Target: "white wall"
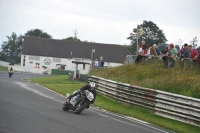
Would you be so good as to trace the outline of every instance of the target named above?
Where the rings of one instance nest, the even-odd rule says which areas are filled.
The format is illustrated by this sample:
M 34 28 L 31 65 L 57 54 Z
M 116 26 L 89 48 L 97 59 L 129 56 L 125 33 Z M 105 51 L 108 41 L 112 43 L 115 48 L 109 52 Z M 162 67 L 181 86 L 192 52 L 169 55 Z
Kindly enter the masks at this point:
M 8 67 L 9 65 L 9 63 L 8 62 L 0 61 L 0 66 Z
M 24 67 L 19 65 L 16 65 L 12 66 L 14 68 L 14 71 L 25 72 L 37 73 L 42 74 L 44 70 L 44 69 L 30 68 Z M 11 63 L 8 62 L 0 61 L 0 66 L 2 66 L 10 68 L 11 67 L 9 64 Z
M 43 74 L 44 70 L 45 69 L 40 68 L 42 69 L 33 68 L 29 68 L 18 66 L 13 66 L 14 70 L 16 71 L 25 72 L 29 72 L 34 73 Z
M 109 67 L 115 67 L 123 65 L 122 63 L 118 63 L 108 62 L 104 62 L 104 66 Z
M 48 67 L 49 71 L 52 69 L 56 69 L 59 67 L 55 65 L 57 64 L 61 64 L 66 65 L 65 68 L 65 70 L 70 70 L 75 71 L 76 69 L 76 64 L 72 63 L 72 61 L 76 61 L 83 62 L 91 63 L 90 59 L 76 59 L 72 58 L 74 59 L 61 58 L 61 62 L 53 62 L 53 57 L 46 57 L 42 56 L 38 57 L 41 59 L 37 60 L 30 60 L 29 57 L 30 56 L 32 55 L 26 55 L 25 60 L 25 66 L 23 66 L 23 62 L 24 56 L 23 54 L 21 57 L 21 66 L 25 67 L 27 69 L 42 69 L 42 66 L 44 66 Z M 88 73 L 90 69 L 90 65 L 89 64 L 85 64 L 85 69 L 83 69 L 83 65 L 81 64 L 78 65 L 78 69 L 80 72 L 80 74 L 86 74 Z M 114 67 L 122 65 L 124 64 L 120 63 L 106 62 L 105 61 L 104 66 L 113 67 Z M 46 58 L 50 59 L 51 62 L 50 65 L 46 65 L 44 61 L 46 60 L 44 59 L 48 59 Z M 35 68 L 37 62 L 38 63 L 39 63 L 40 68 Z M 32 62 L 34 63 L 29 63 Z

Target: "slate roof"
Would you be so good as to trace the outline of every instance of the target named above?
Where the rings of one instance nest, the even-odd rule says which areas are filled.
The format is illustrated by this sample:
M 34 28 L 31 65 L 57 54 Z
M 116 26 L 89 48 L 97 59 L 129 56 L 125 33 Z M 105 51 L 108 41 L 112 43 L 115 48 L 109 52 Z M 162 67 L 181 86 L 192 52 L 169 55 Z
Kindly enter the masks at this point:
M 22 50 L 22 54 L 25 55 L 45 56 L 49 57 L 68 58 L 72 58 L 70 57 L 76 58 L 80 58 L 91 59 L 91 55 L 92 49 L 95 49 L 95 53 L 93 53 L 93 60 L 96 59 L 100 60 L 100 56 L 102 56 L 104 61 L 106 62 L 110 62 L 121 63 L 123 62 L 127 55 L 130 55 L 130 53 L 126 47 L 122 45 L 110 44 L 91 43 L 85 42 L 81 42 L 65 40 L 59 40 L 42 38 L 28 37 L 24 37 L 23 47 Z M 71 53 L 72 51 L 72 55 L 71 57 Z

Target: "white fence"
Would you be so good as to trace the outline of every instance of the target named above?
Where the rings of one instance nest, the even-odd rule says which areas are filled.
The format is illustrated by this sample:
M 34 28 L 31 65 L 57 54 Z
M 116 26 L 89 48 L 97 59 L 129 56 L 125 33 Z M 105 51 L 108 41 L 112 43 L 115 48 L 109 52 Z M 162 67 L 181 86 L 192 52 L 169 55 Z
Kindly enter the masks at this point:
M 141 106 L 153 111 L 155 114 L 187 123 L 198 126 L 200 126 L 200 99 L 197 99 L 179 95 L 175 94 L 152 89 L 129 85 L 130 84 L 121 83 L 94 76 L 88 76 L 88 81 L 92 81 L 96 83 L 98 92 L 102 94 L 113 98 L 117 101 L 128 104 L 132 105 Z

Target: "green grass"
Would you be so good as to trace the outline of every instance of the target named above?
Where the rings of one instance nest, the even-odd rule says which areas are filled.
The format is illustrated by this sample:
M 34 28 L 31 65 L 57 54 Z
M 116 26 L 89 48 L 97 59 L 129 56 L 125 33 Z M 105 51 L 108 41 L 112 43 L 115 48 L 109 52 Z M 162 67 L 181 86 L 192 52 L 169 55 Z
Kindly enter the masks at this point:
M 8 71 L 8 68 L 6 67 L 0 66 L 0 71 Z
M 50 84 L 41 84 L 44 86 L 61 94 L 65 96 L 66 93 L 72 94 L 73 92 L 81 88 L 83 85 L 82 83 L 78 84 L 72 84 L 68 83 L 70 84 L 52 84 L 54 85 Z
M 95 105 L 109 111 L 133 117 L 150 123 L 160 126 L 173 131 L 180 133 L 199 133 L 200 129 L 200 127 L 199 127 L 184 123 L 174 120 L 166 118 L 153 114 L 149 111 L 143 108 L 138 107 L 134 106 L 126 106 L 109 98 L 107 98 L 101 95 L 98 95 L 95 102 Z
M 147 110 L 146 109 L 134 106 L 126 106 L 112 99 L 103 96 L 99 94 L 98 94 L 95 101 L 94 105 L 106 110 L 116 113 L 122 114 L 128 116 L 134 117 L 139 119 L 165 128 L 171 130 L 181 133 L 190 133 L 188 132 L 195 133 L 199 133 L 200 129 L 200 127 L 198 127 L 188 124 L 180 122 L 166 118 L 153 114 Z M 87 83 L 83 82 L 72 82 L 68 80 L 68 77 L 63 75 L 64 76 L 51 76 L 46 78 L 42 78 L 26 79 L 26 80 L 41 84 L 42 85 L 61 94 L 65 96 L 66 92 L 71 94 Z
M 64 95 L 67 93 L 70 93 L 71 94 L 76 90 L 80 88 L 86 84 L 85 82 L 78 82 L 74 81 L 76 82 L 69 81 L 68 76 L 64 75 L 61 75 L 57 76 L 51 76 L 47 78 L 37 78 L 27 79 L 25 80 L 40 84 L 44 86 L 61 94 Z
M 106 69 L 99 69 L 93 70 L 88 74 L 112 80 L 120 82 L 128 83 L 132 85 L 136 85 L 149 88 L 165 91 L 178 94 L 196 98 L 200 98 L 200 81 L 199 83 L 200 75 L 200 68 L 191 68 L 183 69 L 179 67 L 178 66 L 170 69 L 166 69 L 162 67 L 162 64 L 140 65 L 134 64 L 130 64 L 128 65 L 124 65 L 119 67 L 115 67 Z

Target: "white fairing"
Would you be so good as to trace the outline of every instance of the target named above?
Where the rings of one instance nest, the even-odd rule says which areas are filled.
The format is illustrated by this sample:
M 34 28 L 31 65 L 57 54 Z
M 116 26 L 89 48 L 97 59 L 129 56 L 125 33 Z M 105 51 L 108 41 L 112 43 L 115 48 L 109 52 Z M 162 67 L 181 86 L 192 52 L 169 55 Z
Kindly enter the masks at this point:
M 90 92 L 87 90 L 85 90 L 85 93 L 87 97 L 90 101 L 94 100 L 94 96 L 92 92 Z
M 72 93 L 74 94 L 78 92 L 76 91 L 74 92 Z
M 67 98 L 71 95 L 69 93 L 66 93 L 66 98 Z
M 70 105 L 71 103 L 74 107 L 76 103 L 76 100 L 74 100 L 78 97 L 76 96 L 75 96 L 71 98 L 70 103 Z

